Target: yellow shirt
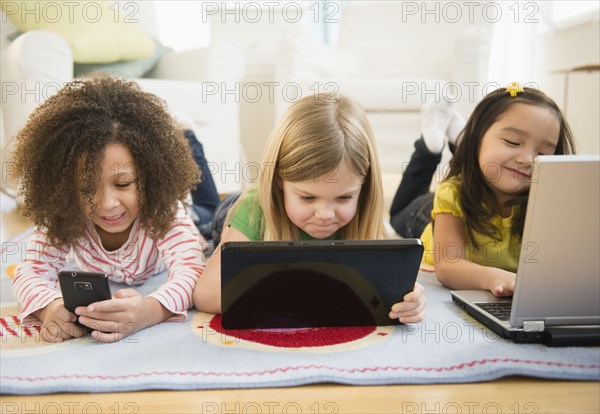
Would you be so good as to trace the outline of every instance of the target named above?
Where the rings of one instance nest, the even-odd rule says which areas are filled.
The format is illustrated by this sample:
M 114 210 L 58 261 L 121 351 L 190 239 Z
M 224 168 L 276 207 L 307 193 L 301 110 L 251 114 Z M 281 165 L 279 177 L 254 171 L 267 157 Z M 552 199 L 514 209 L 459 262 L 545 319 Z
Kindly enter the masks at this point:
M 481 265 L 495 267 L 516 273 L 519 258 L 520 248 L 520 239 L 510 234 L 513 218 L 520 207 L 514 206 L 510 216 L 506 218 L 497 215 L 492 218 L 492 223 L 499 231 L 501 239 L 497 240 L 475 232 L 474 239 L 477 245 L 476 249 L 468 233 L 465 225 L 466 239 L 464 257 L 470 261 Z M 436 189 L 432 212 L 432 220 L 435 221 L 436 215 L 442 213 L 451 214 L 465 222 L 465 217 L 459 202 L 458 179 L 453 178 L 440 184 Z M 433 265 L 435 258 L 445 254 L 456 257 L 457 253 L 457 246 L 453 245 L 443 246 L 434 243 L 432 221 L 425 228 L 421 237 L 425 248 L 423 262 Z

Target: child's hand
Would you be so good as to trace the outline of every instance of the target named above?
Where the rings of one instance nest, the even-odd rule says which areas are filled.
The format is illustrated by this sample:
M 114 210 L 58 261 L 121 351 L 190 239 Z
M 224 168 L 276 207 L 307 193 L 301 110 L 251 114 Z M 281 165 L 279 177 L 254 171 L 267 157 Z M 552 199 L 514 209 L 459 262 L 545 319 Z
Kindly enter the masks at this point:
M 166 319 L 155 320 L 160 312 L 156 307 L 157 306 L 165 310 L 159 302 L 152 298 L 145 298 L 133 289 L 122 289 L 115 292 L 112 299 L 91 304 L 86 307 L 79 307 L 75 309 L 75 314 L 80 315 L 79 322 L 93 329 L 91 336 L 101 342 L 116 342 L 140 330 Z
M 42 321 L 42 328 L 40 333 L 43 340 L 49 342 L 61 342 L 72 337 L 81 337 L 86 333 L 85 329 L 75 324 L 77 317 L 66 309 L 62 298 L 55 300 L 42 309 L 33 314 Z
M 389 314 L 390 319 L 399 319 L 400 322 L 405 323 L 415 323 L 423 321 L 425 316 L 426 300 L 424 292 L 426 291 L 421 284 L 415 282 L 414 290 L 404 296 L 403 301 L 393 305 Z
M 491 286 L 490 291 L 496 296 L 510 296 L 513 294 L 515 286 L 515 281 L 516 277 L 515 273 L 510 272 L 500 269 L 496 269 L 497 271 L 491 281 Z

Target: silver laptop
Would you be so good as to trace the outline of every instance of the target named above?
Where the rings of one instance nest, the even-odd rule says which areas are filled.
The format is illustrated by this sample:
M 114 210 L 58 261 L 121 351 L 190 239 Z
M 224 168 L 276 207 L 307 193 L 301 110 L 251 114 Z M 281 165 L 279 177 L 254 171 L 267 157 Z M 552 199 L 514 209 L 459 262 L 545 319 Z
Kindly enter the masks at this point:
M 552 346 L 600 345 L 600 155 L 557 155 L 537 157 L 528 202 L 514 294 L 512 298 L 499 298 L 487 291 L 451 291 L 452 299 L 470 315 L 501 336 L 520 342 L 542 342 Z

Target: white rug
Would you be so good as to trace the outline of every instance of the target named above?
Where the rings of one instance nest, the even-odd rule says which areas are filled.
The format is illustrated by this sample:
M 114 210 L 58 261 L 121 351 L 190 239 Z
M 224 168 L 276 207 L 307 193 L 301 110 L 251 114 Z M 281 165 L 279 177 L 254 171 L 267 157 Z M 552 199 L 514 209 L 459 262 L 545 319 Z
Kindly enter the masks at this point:
M 15 266 L 21 259 L 28 237 L 27 233 L 3 244 L 0 281 L 0 394 L 41 394 L 63 392 L 112 392 L 157 389 L 182 390 L 296 386 L 306 384 L 326 382 L 360 385 L 453 383 L 487 381 L 513 375 L 569 380 L 600 381 L 600 348 L 549 348 L 543 345 L 515 344 L 500 338 L 467 315 L 452 303 L 448 290 L 440 286 L 432 273 L 422 271 L 418 278 L 425 287 L 428 301 L 427 320 L 421 324 L 393 327 L 333 328 L 266 331 L 253 330 L 223 331 L 217 316 L 191 311 L 187 321 L 160 324 L 113 344 L 99 344 L 88 338 L 75 339 L 59 344 L 48 344 L 41 340 L 38 330 L 21 326 L 11 284 Z M 139 289 L 143 294 L 152 291 L 166 276 L 160 274 Z

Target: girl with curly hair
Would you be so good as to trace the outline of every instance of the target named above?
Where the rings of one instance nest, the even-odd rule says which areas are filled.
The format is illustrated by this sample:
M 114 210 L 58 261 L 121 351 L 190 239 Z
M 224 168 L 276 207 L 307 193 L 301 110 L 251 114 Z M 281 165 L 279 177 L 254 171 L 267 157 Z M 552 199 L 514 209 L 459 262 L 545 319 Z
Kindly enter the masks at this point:
M 508 87 L 498 89 L 487 94 L 474 110 L 466 124 L 457 119 L 450 106 L 443 103 L 426 107 L 424 117 L 432 120 L 423 124 L 423 136 L 415 142 L 415 150 L 392 203 L 390 213 L 392 226 L 402 237 L 421 237 L 425 247 L 424 261 L 433 265 L 439 282 L 452 289 L 476 289 L 489 290 L 497 296 L 511 296 L 514 289 L 528 195 L 531 184 L 534 159 L 538 155 L 570 154 L 575 152 L 572 135 L 568 124 L 556 103 L 541 91 L 533 88 L 521 88 L 514 83 Z M 448 173 L 433 194 L 428 191 L 445 143 L 444 135 L 448 135 L 450 149 L 453 153 Z M 458 135 L 458 146 L 453 143 Z
M 198 277 L 204 270 L 203 239 L 188 213 L 187 197 L 200 178 L 199 170 L 182 130 L 177 129 L 163 102 L 154 95 L 144 92 L 133 82 L 107 77 L 70 82 L 36 109 L 16 137 L 14 160 L 25 214 L 33 219 L 36 228 L 22 264 L 17 269 L 13 284 L 21 310 L 21 320 L 27 324 L 42 324 L 41 335 L 45 341 L 59 342 L 72 337 L 80 337 L 87 332 L 77 322 L 90 328 L 92 337 L 103 342 L 117 341 L 137 331 L 164 321 L 184 320 L 192 303 L 192 293 Z M 74 315 L 65 308 L 57 282 L 57 274 L 74 257 L 77 267 L 87 271 L 107 273 L 111 281 L 137 286 L 164 269 L 168 269 L 168 280 L 150 295 L 143 297 L 135 290 L 126 288 L 115 291 L 112 299 L 77 308 Z
M 267 143 L 259 183 L 242 194 L 229 210 L 220 242 L 258 240 L 286 240 L 385 239 L 383 213 L 383 192 L 380 167 L 373 132 L 363 109 L 355 102 L 344 96 L 333 97 L 326 94 L 305 97 L 294 103 L 273 131 Z M 220 249 L 216 248 L 207 265 L 206 271 L 198 282 L 194 294 L 194 304 L 199 311 L 221 313 L 221 265 Z M 389 317 L 404 322 L 420 322 L 424 317 L 425 299 L 423 286 L 416 282 L 415 289 L 390 308 Z

